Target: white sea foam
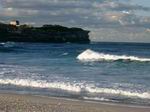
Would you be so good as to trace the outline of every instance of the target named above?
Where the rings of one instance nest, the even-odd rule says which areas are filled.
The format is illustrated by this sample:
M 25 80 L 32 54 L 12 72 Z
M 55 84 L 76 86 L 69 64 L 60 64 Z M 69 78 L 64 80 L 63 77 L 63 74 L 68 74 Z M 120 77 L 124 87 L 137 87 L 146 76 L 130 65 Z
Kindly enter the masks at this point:
M 0 84 L 9 84 L 19 86 L 28 87 L 43 88 L 58 89 L 69 91 L 76 92 L 80 92 L 80 87 L 76 86 L 78 85 L 69 84 L 71 83 L 57 82 L 51 82 L 51 83 L 49 82 L 37 80 L 38 81 L 26 79 L 0 79 Z
M 134 92 L 122 90 L 117 89 L 103 88 L 94 87 L 94 86 L 95 85 L 91 86 L 87 84 L 88 85 L 82 85 L 82 82 L 81 84 L 77 83 L 71 84 L 73 83 L 67 82 L 50 82 L 38 80 L 34 81 L 36 80 L 24 79 L 0 79 L 0 84 L 4 84 L 9 85 L 7 84 L 18 86 L 27 87 L 42 88 L 55 89 L 62 90 L 66 91 L 79 93 L 79 94 L 83 92 L 83 89 L 85 94 L 87 93 L 85 92 L 92 94 L 106 94 L 122 96 L 137 98 L 148 99 L 150 99 L 150 92 Z
M 83 97 L 84 99 L 89 100 L 102 101 L 111 101 L 111 100 L 101 97 L 102 98 L 96 97 Z
M 145 62 L 149 62 L 150 60 L 150 58 L 142 58 L 134 56 L 119 55 L 114 55 L 101 53 L 93 51 L 93 50 L 88 49 L 86 50 L 77 56 L 77 59 L 81 61 L 87 61 L 85 62 L 96 61 L 105 61 L 103 60 L 110 61 L 125 60 L 136 61 Z
M 85 89 L 91 93 L 98 93 L 96 94 L 101 93 L 108 94 L 117 95 L 131 97 L 136 97 L 146 99 L 150 99 L 150 92 L 140 92 L 142 93 L 138 92 L 135 92 L 127 91 L 116 89 L 102 88 L 92 88 L 88 87 Z

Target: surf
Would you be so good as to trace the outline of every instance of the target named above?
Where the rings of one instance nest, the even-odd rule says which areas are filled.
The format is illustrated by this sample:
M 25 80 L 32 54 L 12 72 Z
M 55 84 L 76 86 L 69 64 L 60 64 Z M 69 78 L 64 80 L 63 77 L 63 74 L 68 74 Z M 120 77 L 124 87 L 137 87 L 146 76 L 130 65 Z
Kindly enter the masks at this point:
M 134 56 L 121 55 L 117 55 L 109 54 L 101 53 L 88 49 L 86 50 L 77 56 L 77 59 L 81 61 L 87 62 L 98 61 L 116 61 L 120 60 L 129 61 L 133 61 L 146 62 L 150 62 L 150 58 L 145 58 Z
M 116 88 L 117 89 L 109 88 L 104 88 L 96 87 L 95 85 L 79 83 L 63 82 L 50 82 L 39 80 L 23 79 L 0 79 L 0 84 L 3 85 L 13 85 L 22 87 L 39 88 L 44 89 L 42 88 L 53 89 L 67 91 L 73 93 L 78 93 L 80 96 L 80 94 L 84 96 L 88 95 L 86 94 L 91 94 L 92 96 L 94 95 L 98 95 L 102 94 L 116 96 L 125 96 L 131 98 L 137 98 L 146 99 L 150 99 L 150 93 L 146 91 L 144 92 L 134 91 L 118 89 Z

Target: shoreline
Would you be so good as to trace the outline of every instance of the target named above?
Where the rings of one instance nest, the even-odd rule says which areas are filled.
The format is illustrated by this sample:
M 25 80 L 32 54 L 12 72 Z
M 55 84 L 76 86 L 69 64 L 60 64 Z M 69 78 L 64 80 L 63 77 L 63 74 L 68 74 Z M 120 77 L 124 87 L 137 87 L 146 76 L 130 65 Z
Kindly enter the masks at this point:
M 0 112 L 14 112 L 18 111 L 25 112 L 33 112 L 31 111 L 40 112 L 148 112 L 150 111 L 150 107 L 146 106 L 141 106 L 122 104 L 113 103 L 99 102 L 89 101 L 81 100 L 77 100 L 66 98 L 52 97 L 37 95 L 24 94 L 8 93 L 0 93 Z

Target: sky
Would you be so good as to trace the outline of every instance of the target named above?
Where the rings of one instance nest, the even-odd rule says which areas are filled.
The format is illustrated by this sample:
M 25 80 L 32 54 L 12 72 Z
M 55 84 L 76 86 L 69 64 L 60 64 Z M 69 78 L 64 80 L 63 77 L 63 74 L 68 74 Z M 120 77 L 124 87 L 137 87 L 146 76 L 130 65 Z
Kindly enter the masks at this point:
M 41 26 L 44 24 L 57 24 L 66 26 L 71 27 L 80 27 L 91 31 L 90 35 L 91 41 L 98 41 L 121 42 L 146 42 L 150 43 L 150 0 L 0 0 L 0 22 L 10 23 L 8 22 L 15 19 L 18 20 L 23 24 L 30 24 L 36 26 Z

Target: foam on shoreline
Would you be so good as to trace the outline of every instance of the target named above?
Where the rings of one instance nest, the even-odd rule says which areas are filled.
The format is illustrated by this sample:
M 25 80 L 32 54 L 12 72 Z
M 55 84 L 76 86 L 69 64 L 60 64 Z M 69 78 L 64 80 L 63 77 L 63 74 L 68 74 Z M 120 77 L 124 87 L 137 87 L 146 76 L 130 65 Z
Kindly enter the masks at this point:
M 0 84 L 9 85 L 9 84 L 12 85 L 24 87 L 39 88 L 55 89 L 60 90 L 76 93 L 81 94 L 81 95 L 88 94 L 88 93 L 97 95 L 100 94 L 106 94 L 114 96 L 123 96 L 131 98 L 137 98 L 146 99 L 150 99 L 150 93 L 145 91 L 146 92 L 141 92 L 133 91 L 135 92 L 118 89 L 108 88 L 101 88 L 95 87 L 93 84 L 92 86 L 87 84 L 85 85 L 78 83 L 61 82 L 51 82 L 36 80 L 38 81 L 26 79 L 0 79 Z

